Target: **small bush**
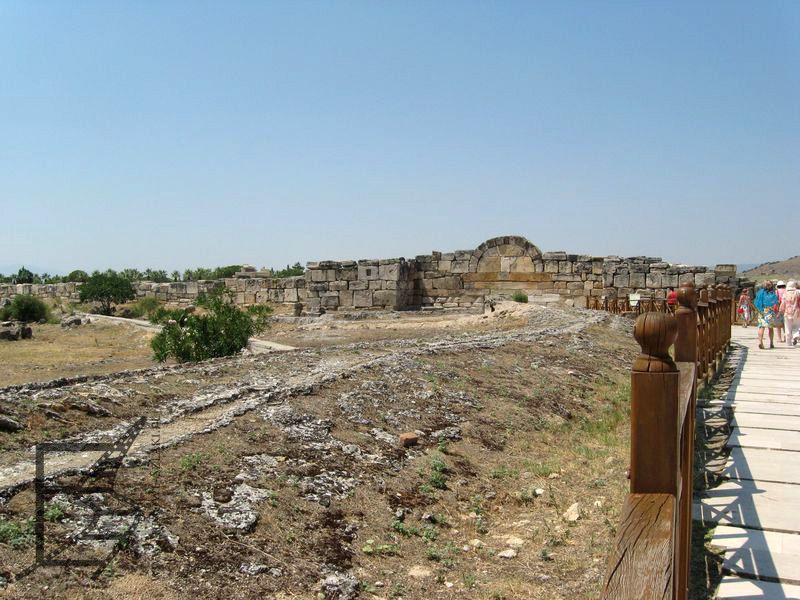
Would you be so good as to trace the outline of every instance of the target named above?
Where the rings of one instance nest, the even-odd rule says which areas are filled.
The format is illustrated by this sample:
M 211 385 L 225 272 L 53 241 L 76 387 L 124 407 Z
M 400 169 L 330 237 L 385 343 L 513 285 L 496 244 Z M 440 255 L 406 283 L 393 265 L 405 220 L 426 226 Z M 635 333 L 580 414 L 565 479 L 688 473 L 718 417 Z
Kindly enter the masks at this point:
M 246 347 L 250 337 L 266 329 L 271 311 L 269 307 L 261 305 L 242 310 L 232 304 L 230 292 L 223 289 L 218 289 L 197 299 L 197 305 L 206 309 L 207 313 L 201 315 L 180 311 L 178 318 L 172 317 L 176 322 L 171 324 L 167 322 L 161 331 L 151 342 L 155 360 L 162 362 L 171 357 L 181 362 L 191 362 L 232 355 Z M 164 313 L 159 314 L 160 308 L 153 317 L 164 318 Z
M 145 317 L 150 319 L 161 306 L 161 302 L 155 297 L 143 297 L 129 307 L 129 313 L 132 318 L 136 318 Z
M 31 295 L 25 294 L 15 296 L 10 304 L 5 310 L 7 316 L 3 317 L 5 319 L 10 319 L 27 322 L 35 322 L 44 319 L 49 319 L 49 310 L 46 304 L 40 299 Z
M 112 304 L 118 304 L 126 302 L 135 298 L 135 293 L 130 280 L 113 271 L 108 271 L 104 273 L 94 273 L 80 288 L 80 302 L 100 302 L 100 314 L 108 315 L 112 314 Z
M 528 303 L 528 295 L 521 291 L 516 291 L 512 296 L 512 300 L 516 302 L 523 303 Z
M 34 527 L 32 519 L 19 523 L 0 518 L 0 544 L 7 544 L 13 547 L 18 547 L 30 545 L 34 542 Z

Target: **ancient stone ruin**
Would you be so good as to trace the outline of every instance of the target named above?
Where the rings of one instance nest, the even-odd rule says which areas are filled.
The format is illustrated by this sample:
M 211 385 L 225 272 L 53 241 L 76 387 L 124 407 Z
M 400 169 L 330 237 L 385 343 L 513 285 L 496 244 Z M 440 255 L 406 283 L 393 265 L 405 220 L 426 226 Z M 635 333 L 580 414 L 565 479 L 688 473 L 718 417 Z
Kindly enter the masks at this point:
M 689 280 L 698 286 L 719 283 L 736 285 L 738 280 L 735 265 L 718 265 L 714 268 L 666 263 L 661 258 L 577 255 L 564 252 L 543 252 L 522 236 L 503 236 L 490 239 L 473 250 L 462 250 L 446 253 L 436 251 L 410 259 L 401 258 L 308 262 L 304 276 L 277 279 L 249 268 L 226 280 L 164 283 L 139 282 L 136 286 L 138 296 L 153 296 L 168 302 L 192 303 L 201 292 L 223 285 L 235 292 L 236 304 L 277 303 L 302 304 L 304 312 L 313 314 L 342 309 L 436 310 L 483 308 L 485 300 L 524 292 L 534 303 L 560 303 L 586 308 L 590 296 L 620 297 L 630 294 L 663 299 L 668 289 Z M 0 298 L 26 293 L 78 301 L 78 283 L 44 285 L 28 284 L 0 285 Z

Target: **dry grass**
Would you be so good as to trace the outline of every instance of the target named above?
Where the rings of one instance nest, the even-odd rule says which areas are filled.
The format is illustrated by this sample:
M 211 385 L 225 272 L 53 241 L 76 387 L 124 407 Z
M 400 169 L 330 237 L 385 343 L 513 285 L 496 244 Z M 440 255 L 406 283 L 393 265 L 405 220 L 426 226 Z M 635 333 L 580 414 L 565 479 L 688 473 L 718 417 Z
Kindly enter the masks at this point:
M 0 341 L 0 387 L 10 385 L 41 381 L 73 376 L 110 373 L 126 369 L 147 367 L 153 365 L 149 343 L 152 333 L 131 326 L 98 322 L 72 329 L 67 329 L 51 324 L 33 325 L 33 339 L 12 342 Z

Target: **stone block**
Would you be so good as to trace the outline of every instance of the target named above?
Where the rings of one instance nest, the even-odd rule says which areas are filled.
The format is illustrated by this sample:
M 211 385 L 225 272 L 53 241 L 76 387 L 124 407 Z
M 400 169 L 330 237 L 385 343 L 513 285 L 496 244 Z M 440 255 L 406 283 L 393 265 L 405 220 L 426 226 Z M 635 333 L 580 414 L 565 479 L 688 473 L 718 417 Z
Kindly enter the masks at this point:
M 384 290 L 374 291 L 373 298 L 373 304 L 380 306 L 393 307 L 397 305 L 397 295 L 396 291 Z
M 339 273 L 339 279 L 346 281 L 353 281 L 358 279 L 358 269 L 356 266 L 351 268 L 346 268 L 342 269 Z
M 613 280 L 612 286 L 620 288 L 621 287 L 629 287 L 630 279 L 629 274 L 625 273 L 624 274 L 614 275 Z
M 678 280 L 679 285 L 685 283 L 694 283 L 695 279 L 694 273 L 687 272 L 679 275 Z M 671 286 L 674 287 L 676 286 Z
M 646 288 L 662 288 L 662 274 L 658 272 L 649 272 L 646 277 Z
M 376 290 L 383 289 L 384 284 L 383 280 L 371 280 L 367 283 L 369 283 L 369 289 Z
M 694 282 L 696 286 L 705 285 L 711 285 L 715 283 L 715 272 L 707 272 L 705 273 L 696 273 L 694 276 Z
M 503 270 L 509 270 L 507 269 L 502 269 L 502 260 L 500 256 L 488 257 L 484 256 L 479 260 L 477 267 L 477 271 L 482 273 L 486 272 L 491 273 L 497 273 Z
M 663 275 L 661 279 L 662 283 L 662 287 L 666 288 L 670 287 L 677 288 L 679 284 L 678 281 L 679 276 L 675 273 L 671 273 L 670 274 L 668 270 L 667 273 Z
M 558 273 L 572 273 L 573 269 L 574 263 L 569 261 L 558 261 Z
M 358 269 L 358 280 L 376 280 L 380 278 L 380 273 L 378 265 L 365 265 L 359 264 Z
M 434 290 L 435 289 L 460 289 L 464 286 L 461 277 L 439 277 L 439 278 L 432 280 Z
M 320 269 L 316 269 L 307 272 L 310 274 L 310 281 L 315 282 L 321 282 L 326 280 L 325 271 Z
M 348 281 L 348 290 L 365 290 L 369 288 L 369 282 L 365 280 L 357 280 L 353 281 Z
M 356 308 L 368 308 L 373 306 L 373 292 L 370 290 L 357 290 L 353 292 L 353 306 Z
M 383 265 L 385 264 L 380 265 L 379 270 L 379 278 L 385 280 L 397 280 L 399 276 L 400 272 L 400 267 L 399 263 L 391 263 Z
M 321 306 L 327 310 L 336 310 L 339 306 L 339 296 L 338 292 L 328 292 L 320 295 L 320 300 Z
M 455 273 L 464 273 L 469 272 L 469 260 L 457 260 L 452 262 L 450 272 Z
M 544 260 L 544 272 L 549 273 L 559 273 L 559 262 L 556 260 Z
M 336 291 L 347 290 L 349 281 L 344 280 L 339 281 L 333 281 L 328 284 L 328 289 L 332 291 Z
M 644 288 L 646 285 L 646 276 L 645 272 L 638 271 L 636 272 L 631 272 L 629 276 L 629 286 L 633 288 Z
M 545 261 L 552 260 L 557 260 L 555 261 L 563 260 L 567 260 L 567 256 L 566 252 L 562 251 L 555 252 L 543 252 L 542 257 Z

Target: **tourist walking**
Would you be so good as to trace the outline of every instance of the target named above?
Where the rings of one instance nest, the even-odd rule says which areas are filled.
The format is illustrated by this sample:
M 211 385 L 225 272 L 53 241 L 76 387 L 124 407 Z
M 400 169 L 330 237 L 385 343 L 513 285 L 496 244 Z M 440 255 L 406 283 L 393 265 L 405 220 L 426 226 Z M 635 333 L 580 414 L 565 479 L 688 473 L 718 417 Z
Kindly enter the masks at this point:
M 674 312 L 678 302 L 678 295 L 673 287 L 669 287 L 668 292 L 666 296 L 666 302 L 669 308 Z
M 785 332 L 785 338 L 787 346 L 791 347 L 796 344 L 795 332 L 800 324 L 800 293 L 797 289 L 797 285 L 795 281 L 789 281 L 787 285 L 779 306 L 779 312 L 783 317 Z
M 750 308 L 751 306 L 751 297 L 748 289 L 743 289 L 738 301 L 737 313 L 739 314 L 745 328 L 749 325 L 751 314 Z
M 773 281 L 766 280 L 763 285 L 756 295 L 754 304 L 758 314 L 758 336 L 759 342 L 758 347 L 764 350 L 763 340 L 764 330 L 768 328 L 769 334 L 770 348 L 774 348 L 773 340 L 774 336 L 773 327 L 774 329 L 775 315 L 778 305 L 778 297 L 774 290 Z
M 777 330 L 778 336 L 778 341 L 783 344 L 784 340 L 784 327 L 783 316 L 776 308 L 774 326 Z M 780 279 L 776 285 L 776 292 L 778 300 L 779 305 L 786 290 L 786 283 Z

